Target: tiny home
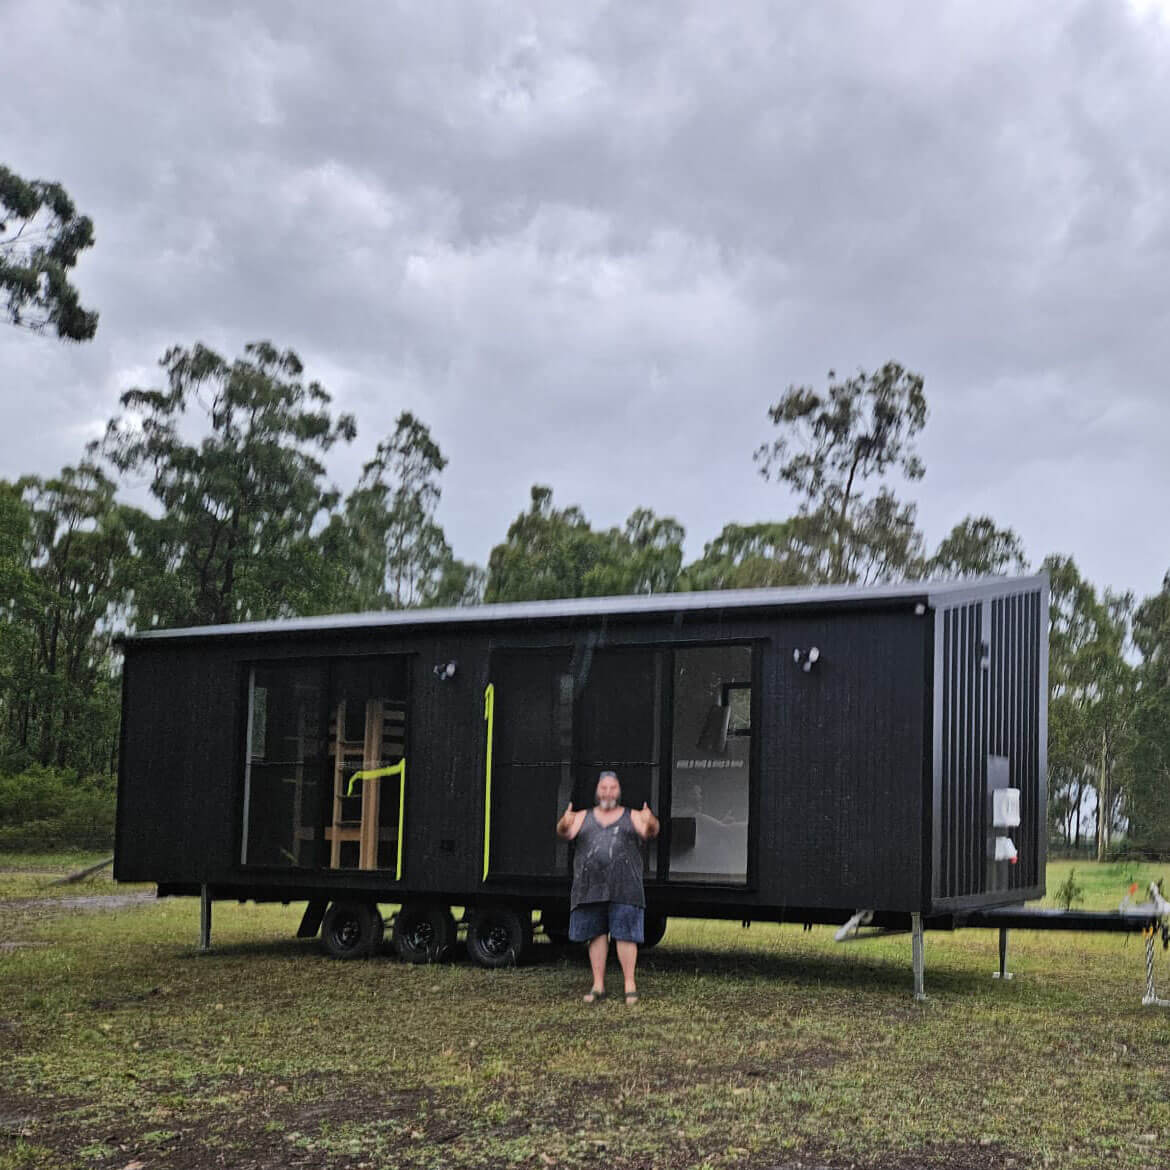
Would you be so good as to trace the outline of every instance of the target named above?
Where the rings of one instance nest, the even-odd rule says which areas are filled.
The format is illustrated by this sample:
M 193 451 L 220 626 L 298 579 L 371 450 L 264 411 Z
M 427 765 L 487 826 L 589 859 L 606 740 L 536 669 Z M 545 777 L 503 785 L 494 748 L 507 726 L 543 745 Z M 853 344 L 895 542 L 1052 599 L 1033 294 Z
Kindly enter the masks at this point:
M 617 771 L 627 806 L 650 803 L 663 827 L 644 858 L 649 942 L 672 916 L 839 923 L 864 908 L 878 925 L 950 925 L 972 910 L 1021 902 L 1044 894 L 1048 586 L 1044 576 L 859 588 L 771 589 L 555 601 L 325 617 L 140 633 L 126 639 L 115 873 L 120 880 L 157 882 L 160 894 L 203 894 L 208 912 L 212 898 L 309 902 L 302 928 L 341 958 L 369 954 L 383 937 L 378 904 L 397 904 L 393 942 L 400 956 L 418 961 L 444 954 L 456 939 L 451 907 L 463 907 L 469 953 L 485 966 L 514 961 L 530 943 L 534 924 L 555 938 L 567 927 L 570 846 L 552 831 L 565 805 L 590 806 L 599 770 Z

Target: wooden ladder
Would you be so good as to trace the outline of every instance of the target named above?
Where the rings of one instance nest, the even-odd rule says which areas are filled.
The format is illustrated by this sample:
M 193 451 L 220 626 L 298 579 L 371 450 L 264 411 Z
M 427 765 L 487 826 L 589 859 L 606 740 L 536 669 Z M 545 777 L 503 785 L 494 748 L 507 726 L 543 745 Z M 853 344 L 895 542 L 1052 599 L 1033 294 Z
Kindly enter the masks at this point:
M 360 820 L 346 819 L 344 815 L 348 772 L 354 764 L 361 771 L 377 770 L 391 757 L 401 759 L 405 750 L 405 707 L 378 699 L 367 699 L 365 706 L 365 732 L 363 741 L 343 739 L 346 722 L 346 701 L 339 702 L 330 727 L 334 764 L 333 819 L 325 837 L 331 841 L 331 868 L 341 868 L 341 849 L 343 842 L 357 842 L 359 846 L 358 869 L 377 869 L 379 865 L 379 845 L 382 840 L 395 840 L 398 828 L 381 828 L 381 777 L 362 778 L 361 783 L 361 803 Z

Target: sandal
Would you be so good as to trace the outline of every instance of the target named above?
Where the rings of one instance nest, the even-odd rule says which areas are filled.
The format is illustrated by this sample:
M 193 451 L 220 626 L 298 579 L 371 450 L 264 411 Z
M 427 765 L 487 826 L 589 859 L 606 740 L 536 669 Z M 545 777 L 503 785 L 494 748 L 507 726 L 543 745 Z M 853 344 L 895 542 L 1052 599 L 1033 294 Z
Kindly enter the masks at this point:
M 638 1003 L 640 998 L 637 990 L 625 992 L 625 1001 L 626 1005 L 633 1005 Z
M 606 998 L 606 994 L 604 990 L 591 989 L 590 992 L 582 997 L 582 1001 L 586 1004 L 593 1005 L 601 1002 Z

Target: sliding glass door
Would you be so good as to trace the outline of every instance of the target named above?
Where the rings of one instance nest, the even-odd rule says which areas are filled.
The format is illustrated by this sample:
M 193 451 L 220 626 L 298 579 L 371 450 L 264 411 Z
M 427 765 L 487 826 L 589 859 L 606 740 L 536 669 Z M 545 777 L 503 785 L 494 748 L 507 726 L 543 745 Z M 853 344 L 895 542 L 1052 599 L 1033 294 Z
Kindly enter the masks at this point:
M 570 850 L 554 836 L 553 826 L 571 798 L 575 808 L 592 808 L 598 775 L 605 769 L 618 773 L 625 805 L 639 809 L 646 801 L 663 821 L 662 838 L 647 848 L 647 877 L 683 883 L 744 884 L 748 877 L 749 808 L 751 803 L 753 647 L 727 644 L 715 646 L 528 650 L 499 651 L 492 659 L 492 757 L 486 787 L 485 876 L 558 876 L 567 872 Z

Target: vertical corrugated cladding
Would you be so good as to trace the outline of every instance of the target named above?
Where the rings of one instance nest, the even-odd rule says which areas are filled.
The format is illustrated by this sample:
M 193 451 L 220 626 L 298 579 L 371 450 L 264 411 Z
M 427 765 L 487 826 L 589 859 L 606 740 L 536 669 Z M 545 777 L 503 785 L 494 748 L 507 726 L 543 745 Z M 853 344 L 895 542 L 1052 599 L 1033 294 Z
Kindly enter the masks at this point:
M 933 896 L 940 900 L 974 898 L 1004 890 L 1033 890 L 1043 882 L 1046 806 L 1047 589 L 1039 587 L 1024 592 L 991 594 L 936 611 L 935 679 Z M 1003 864 L 1005 881 L 998 880 L 988 851 L 991 831 L 988 789 L 988 755 L 1006 757 L 1010 784 L 1021 792 L 1021 826 L 1010 832 L 1020 853 L 1017 865 Z
M 988 742 L 990 753 L 1008 758 L 1010 783 L 1020 790 L 1021 825 L 1013 833 L 1019 853 L 1019 861 L 1008 869 L 1008 885 L 1011 890 L 1028 889 L 1043 884 L 1046 843 L 1047 642 L 1047 591 L 1039 589 L 992 599 L 986 608 L 990 610 L 990 688 L 988 718 Z
M 985 887 L 986 822 L 987 720 L 988 683 L 984 639 L 984 602 L 974 601 L 936 612 L 935 776 L 934 897 L 950 898 L 981 893 Z

